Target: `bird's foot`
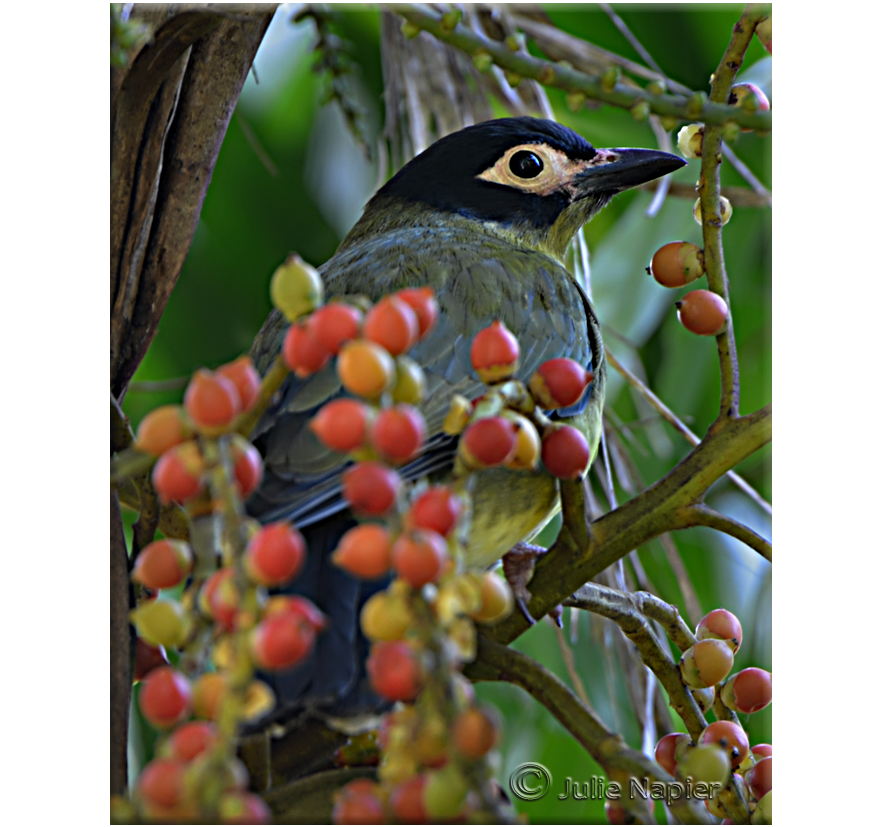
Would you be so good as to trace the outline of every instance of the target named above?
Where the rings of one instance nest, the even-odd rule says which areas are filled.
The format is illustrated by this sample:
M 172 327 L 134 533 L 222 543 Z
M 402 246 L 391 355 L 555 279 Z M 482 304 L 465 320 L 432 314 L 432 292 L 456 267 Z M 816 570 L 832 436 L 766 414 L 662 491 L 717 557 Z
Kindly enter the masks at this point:
M 527 605 L 532 598 L 527 586 L 532 577 L 537 560 L 543 555 L 547 553 L 547 549 L 525 542 L 519 542 L 502 559 L 502 567 L 506 578 L 512 590 L 515 601 L 526 620 L 533 626 L 536 622 L 528 610 Z M 562 606 L 555 606 L 547 615 L 561 628 Z

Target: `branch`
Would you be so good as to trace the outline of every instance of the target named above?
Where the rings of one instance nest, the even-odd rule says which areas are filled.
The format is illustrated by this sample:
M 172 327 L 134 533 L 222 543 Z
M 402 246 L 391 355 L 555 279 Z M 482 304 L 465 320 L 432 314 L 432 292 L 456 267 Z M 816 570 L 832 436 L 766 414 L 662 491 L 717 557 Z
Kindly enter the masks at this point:
M 682 719 L 691 737 L 696 740 L 707 725 L 706 721 L 690 691 L 683 681 L 678 666 L 664 650 L 652 628 L 644 611 L 642 603 L 651 602 L 655 612 L 660 613 L 657 603 L 665 607 L 664 615 L 668 617 L 675 610 L 657 598 L 645 592 L 626 593 L 595 583 L 587 583 L 565 604 L 600 615 L 614 621 L 638 649 L 642 662 L 651 670 L 668 693 L 670 704 Z M 679 640 L 685 639 L 680 628 L 675 626 L 676 635 Z
M 587 709 L 562 681 L 536 661 L 510 648 L 479 637 L 477 661 L 466 670 L 472 679 L 513 683 L 526 691 L 540 703 L 569 731 L 611 778 L 618 777 L 622 774 L 636 778 L 648 777 L 653 781 L 668 784 L 676 781 L 656 763 L 640 752 L 631 748 L 615 733 L 607 729 L 599 719 Z M 672 804 L 672 808 L 681 823 L 703 823 L 694 805 L 684 797 Z
M 699 504 L 691 507 L 686 510 L 692 521 L 690 526 L 702 526 L 715 529 L 739 540 L 753 549 L 768 561 L 772 563 L 772 547 L 771 543 L 743 524 L 705 505 Z
M 691 519 L 687 508 L 700 501 L 706 490 L 720 477 L 770 440 L 772 409 L 768 406 L 752 414 L 732 420 L 726 428 L 707 438 L 660 480 L 640 494 L 587 527 L 584 516 L 582 487 L 576 484 L 561 484 L 563 525 L 558 538 L 551 550 L 538 561 L 529 589 L 533 596 L 527 608 L 536 619 L 541 617 L 610 565 L 649 540 L 669 530 L 688 527 Z M 520 612 L 482 633 L 493 641 L 508 643 L 528 628 L 528 623 Z
M 118 499 L 111 488 L 110 497 L 110 731 L 110 795 L 123 795 L 126 789 L 128 772 L 127 761 L 128 726 L 131 699 L 132 677 L 132 647 L 134 642 L 128 614 L 132 604 L 129 577 L 128 558 Z
M 695 95 L 688 99 L 681 96 L 650 93 L 643 89 L 618 83 L 607 89 L 599 76 L 589 75 L 562 64 L 538 58 L 510 49 L 507 44 L 482 37 L 456 20 L 455 16 L 440 15 L 428 6 L 407 4 L 396 4 L 387 8 L 406 19 L 414 30 L 425 30 L 440 40 L 449 43 L 483 62 L 486 56 L 500 67 L 521 77 L 535 80 L 544 85 L 583 95 L 612 105 L 628 109 L 641 102 L 646 102 L 653 113 L 691 121 L 697 119 L 707 124 L 721 125 L 733 121 L 744 127 L 762 130 L 771 130 L 773 116 L 768 112 L 746 113 L 743 108 L 705 101 L 705 95 Z
M 705 125 L 703 138 L 701 172 L 698 187 L 701 208 L 705 267 L 710 290 L 722 297 L 730 308 L 729 287 L 723 255 L 720 197 L 720 168 L 722 157 L 722 127 L 716 123 L 704 120 Z M 717 103 L 727 102 L 734 79 L 757 24 L 768 12 L 768 6 L 748 5 L 746 11 L 734 27 L 732 37 L 712 80 L 710 101 Z M 720 366 L 722 389 L 719 416 L 712 428 L 721 428 L 738 415 L 740 399 L 739 373 L 732 315 L 725 330 L 716 337 Z

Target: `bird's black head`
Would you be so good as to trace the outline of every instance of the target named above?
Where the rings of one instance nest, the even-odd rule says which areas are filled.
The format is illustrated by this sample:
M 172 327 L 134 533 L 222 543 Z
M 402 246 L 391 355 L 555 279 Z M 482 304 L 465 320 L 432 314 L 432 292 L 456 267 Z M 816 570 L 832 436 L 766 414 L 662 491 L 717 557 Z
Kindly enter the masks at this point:
M 407 210 L 400 202 L 408 202 L 435 212 L 452 214 L 492 225 L 516 237 L 521 242 L 560 256 L 575 232 L 618 192 L 657 178 L 685 164 L 675 155 L 651 150 L 629 149 L 597 150 L 577 133 L 553 121 L 520 116 L 483 122 L 443 137 L 403 167 L 377 194 L 365 212 L 397 203 L 398 209 Z

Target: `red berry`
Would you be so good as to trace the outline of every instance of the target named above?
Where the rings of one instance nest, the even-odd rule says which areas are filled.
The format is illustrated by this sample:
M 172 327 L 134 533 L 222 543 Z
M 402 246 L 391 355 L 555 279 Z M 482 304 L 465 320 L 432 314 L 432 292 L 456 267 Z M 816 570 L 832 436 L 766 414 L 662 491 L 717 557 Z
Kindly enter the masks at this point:
M 141 550 L 137 557 L 131 578 L 151 589 L 171 588 L 181 582 L 193 568 L 193 555 L 191 547 L 185 542 L 173 540 L 160 540 L 149 544 Z
M 370 430 L 370 442 L 382 458 L 391 462 L 404 463 L 415 457 L 422 449 L 426 432 L 426 425 L 423 416 L 416 408 L 406 404 L 399 404 L 393 407 L 382 410 L 375 419 Z
M 321 631 L 326 627 L 327 623 L 323 614 L 311 601 L 298 595 L 290 596 L 280 595 L 271 598 L 265 608 L 264 617 L 276 616 L 284 614 L 291 614 L 302 619 L 317 632 Z
M 286 584 L 298 574 L 305 560 L 306 552 L 305 542 L 300 532 L 284 521 L 263 527 L 249 540 L 245 553 L 245 566 L 249 576 L 256 582 L 268 586 L 278 586 Z
M 380 696 L 390 701 L 408 701 L 415 698 L 422 686 L 422 667 L 418 657 L 410 645 L 403 641 L 382 641 L 374 644 L 366 664 L 367 670 L 372 687 Z
M 332 302 L 315 311 L 309 318 L 306 324 L 309 334 L 324 350 L 333 355 L 338 353 L 343 343 L 352 339 L 359 337 L 364 314 L 357 308 L 342 302 Z
M 693 333 L 703 336 L 717 336 L 726 329 L 728 316 L 728 308 L 723 298 L 715 293 L 707 290 L 696 290 L 687 294 L 676 304 L 679 320 L 686 329 Z
M 495 321 L 489 327 L 482 330 L 474 337 L 470 352 L 472 364 L 481 380 L 487 384 L 502 381 L 513 376 L 518 364 L 520 350 L 516 337 L 499 321 Z
M 152 477 L 153 485 L 162 503 L 175 502 L 184 503 L 199 494 L 204 488 L 203 476 L 204 472 L 204 463 L 196 442 L 188 441 L 174 447 L 162 454 L 153 468 Z
M 428 287 L 408 288 L 398 291 L 395 295 L 412 307 L 417 316 L 419 328 L 419 338 L 423 337 L 432 327 L 439 312 L 438 304 L 435 298 L 433 289 Z
M 323 445 L 336 451 L 347 453 L 361 447 L 366 439 L 369 410 L 368 406 L 356 399 L 344 398 L 331 401 L 322 406 L 318 413 L 309 423 L 309 427 Z
M 696 626 L 695 633 L 697 640 L 713 639 L 726 640 L 734 653 L 739 650 L 742 640 L 742 627 L 737 617 L 726 609 L 720 608 L 711 611 L 700 620 Z
M 378 785 L 365 779 L 359 779 L 348 784 L 337 793 L 331 816 L 333 824 L 383 824 L 387 821 L 382 804 L 377 795 Z
M 427 776 L 421 775 L 416 775 L 398 785 L 393 789 L 389 798 L 389 805 L 397 821 L 404 824 L 424 824 L 428 822 L 428 817 L 424 804 L 424 790 Z
M 548 472 L 557 478 L 574 480 L 582 478 L 590 464 L 590 449 L 586 438 L 581 432 L 570 426 L 562 425 L 545 432 L 542 441 L 541 458 Z
M 418 340 L 420 329 L 419 320 L 415 310 L 405 301 L 396 294 L 381 299 L 368 313 L 364 321 L 364 337 L 379 344 L 393 356 L 397 356 L 406 352 Z
M 168 665 L 168 660 L 163 646 L 153 646 L 138 636 L 136 640 L 136 655 L 133 678 L 134 681 L 141 681 L 152 671 L 161 666 Z
M 751 750 L 753 756 L 756 762 L 772 755 L 772 744 L 760 744 L 752 747 Z
M 322 369 L 330 359 L 331 354 L 316 341 L 309 333 L 304 323 L 290 325 L 283 342 L 282 353 L 285 364 L 299 377 L 304 378 Z
M 240 398 L 243 411 L 249 411 L 254 405 L 258 399 L 261 385 L 260 377 L 256 370 L 250 357 L 245 355 L 232 362 L 219 367 L 215 373 L 228 379 L 235 385 Z
M 509 419 L 499 416 L 479 418 L 472 422 L 465 428 L 460 441 L 460 449 L 467 464 L 475 468 L 493 467 L 503 464 L 514 452 L 517 444 L 515 427 Z
M 242 402 L 237 389 L 231 380 L 223 376 L 201 368 L 195 374 L 188 386 L 184 396 L 184 406 L 189 417 L 198 429 L 211 433 L 221 433 L 242 410 Z
M 442 536 L 431 530 L 416 530 L 399 535 L 391 550 L 391 564 L 401 579 L 408 583 L 414 588 L 420 588 L 427 583 L 435 581 L 448 558 L 448 547 Z
M 363 462 L 356 464 L 344 472 L 342 479 L 343 495 L 354 510 L 368 515 L 377 516 L 384 514 L 394 506 L 401 481 L 399 475 L 391 469 L 378 462 Z
M 759 800 L 772 789 L 772 755 L 759 761 L 745 773 L 745 780 L 754 798 Z
M 138 794 L 146 803 L 165 808 L 172 808 L 180 804 L 185 794 L 184 776 L 186 768 L 185 763 L 179 760 L 164 758 L 156 758 L 148 763 L 143 769 L 137 781 Z
M 144 716 L 150 723 L 159 728 L 171 727 L 188 717 L 191 711 L 192 697 L 192 690 L 189 682 L 185 676 L 170 666 L 156 668 L 142 681 L 139 699 L 140 708 Z
M 382 525 L 375 523 L 365 523 L 351 529 L 345 533 L 332 557 L 334 563 L 356 577 L 364 579 L 374 579 L 386 575 L 391 565 L 391 539 L 387 529 Z
M 234 473 L 236 480 L 236 486 L 239 496 L 245 499 L 259 486 L 263 475 L 263 465 L 261 456 L 257 448 L 246 439 L 238 434 L 234 434 L 231 445 L 231 451 L 234 467 Z
M 190 721 L 176 728 L 171 734 L 167 743 L 170 756 L 183 761 L 190 761 L 196 756 L 212 747 L 216 741 L 218 734 L 216 725 L 207 721 Z
M 657 743 L 654 753 L 655 760 L 671 775 L 675 777 L 677 763 L 687 745 L 693 745 L 689 735 L 682 733 L 669 733 L 661 738 Z
M 446 538 L 450 535 L 463 511 L 461 499 L 445 486 L 435 486 L 429 488 L 417 497 L 413 502 L 407 516 L 409 525 L 415 528 L 431 529 Z
M 581 398 L 592 379 L 592 375 L 571 358 L 555 358 L 543 363 L 529 381 L 529 388 L 539 406 L 547 410 L 569 407 L 577 402 Z
M 770 704 L 772 697 L 772 674 L 760 668 L 751 667 L 733 675 L 725 684 L 721 692 L 722 701 L 731 709 L 739 713 L 750 714 L 760 711 Z
M 742 728 L 730 721 L 722 720 L 709 724 L 700 736 L 699 741 L 700 746 L 714 743 L 722 747 L 730 757 L 731 768 L 735 770 L 748 754 L 749 748 L 748 737 Z
M 301 662 L 310 654 L 314 645 L 315 637 L 315 629 L 305 618 L 293 612 L 284 612 L 265 617 L 253 630 L 251 642 L 251 651 L 255 662 L 262 668 L 268 670 L 286 669 Z
M 219 800 L 219 823 L 224 824 L 239 824 L 243 825 L 266 824 L 271 824 L 273 820 L 271 811 L 265 801 L 256 794 L 237 790 L 224 793 Z
M 202 586 L 199 595 L 199 607 L 202 612 L 213 619 L 219 626 L 228 631 L 233 629 L 240 605 L 240 596 L 234 582 L 234 571 L 232 567 L 225 567 L 211 574 Z

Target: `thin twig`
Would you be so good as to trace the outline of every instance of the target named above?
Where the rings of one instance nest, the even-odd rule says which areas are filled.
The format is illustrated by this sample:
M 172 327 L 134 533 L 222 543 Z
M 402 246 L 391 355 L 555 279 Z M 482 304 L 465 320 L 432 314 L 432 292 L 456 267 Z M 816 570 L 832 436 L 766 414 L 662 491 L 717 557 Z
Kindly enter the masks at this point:
M 693 520 L 693 525 L 713 528 L 739 540 L 753 549 L 768 561 L 772 563 L 772 547 L 771 543 L 743 524 L 701 503 L 688 508 L 687 512 Z

